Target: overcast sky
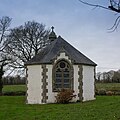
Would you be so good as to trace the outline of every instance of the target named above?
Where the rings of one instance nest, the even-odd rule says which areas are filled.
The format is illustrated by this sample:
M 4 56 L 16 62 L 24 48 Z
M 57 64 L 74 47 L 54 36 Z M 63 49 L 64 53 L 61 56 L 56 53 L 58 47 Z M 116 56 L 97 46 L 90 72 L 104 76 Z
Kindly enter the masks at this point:
M 50 28 L 51 26 L 55 26 L 55 31 L 57 35 L 61 35 L 64 39 L 70 43 L 81 52 L 98 64 L 97 69 L 97 71 L 108 71 L 112 69 L 115 70 L 120 69 L 120 28 L 119 26 L 118 30 L 112 33 L 109 33 L 108 29 L 112 26 L 114 22 L 117 15 L 113 12 L 99 8 L 94 9 L 91 7 L 84 5 L 79 2 L 79 0 L 0 0 L 0 17 L 4 16 L 8 16 L 12 18 L 12 22 L 11 27 L 15 27 L 24 24 L 24 22 L 35 20 L 37 22 L 42 23 L 46 25 L 46 28 Z M 108 0 L 104 1 L 94 0 L 95 1 L 101 2 L 100 4 L 104 5 L 108 5 Z M 92 1 L 93 3 L 93 0 L 89 0 L 89 2 Z

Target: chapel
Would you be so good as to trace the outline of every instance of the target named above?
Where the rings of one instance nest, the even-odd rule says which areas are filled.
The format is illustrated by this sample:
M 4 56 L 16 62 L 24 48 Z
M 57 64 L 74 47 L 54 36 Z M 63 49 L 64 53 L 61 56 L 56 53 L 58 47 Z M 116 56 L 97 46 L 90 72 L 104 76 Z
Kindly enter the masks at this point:
M 29 61 L 28 60 L 25 64 L 26 68 L 27 84 L 27 92 L 26 96 L 27 96 L 26 100 L 28 104 L 38 104 L 53 103 L 57 102 L 55 97 L 60 90 L 63 89 L 70 89 L 74 90 L 74 94 L 77 96 L 73 99 L 73 102 L 80 101 L 85 101 L 94 100 L 95 98 L 95 73 L 96 63 L 95 63 L 78 50 L 74 47 L 66 40 L 60 36 L 57 37 L 56 32 L 55 34 L 54 29 L 52 26 L 52 30 L 49 36 L 50 43 L 44 48 L 35 56 Z

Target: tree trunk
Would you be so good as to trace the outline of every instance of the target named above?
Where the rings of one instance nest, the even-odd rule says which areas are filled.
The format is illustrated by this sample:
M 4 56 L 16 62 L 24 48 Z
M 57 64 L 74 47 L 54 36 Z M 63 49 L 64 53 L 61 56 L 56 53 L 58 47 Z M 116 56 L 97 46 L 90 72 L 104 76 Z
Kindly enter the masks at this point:
M 2 90 L 3 86 L 2 77 L 4 73 L 3 68 L 3 66 L 1 66 L 0 71 L 0 95 L 2 95 Z

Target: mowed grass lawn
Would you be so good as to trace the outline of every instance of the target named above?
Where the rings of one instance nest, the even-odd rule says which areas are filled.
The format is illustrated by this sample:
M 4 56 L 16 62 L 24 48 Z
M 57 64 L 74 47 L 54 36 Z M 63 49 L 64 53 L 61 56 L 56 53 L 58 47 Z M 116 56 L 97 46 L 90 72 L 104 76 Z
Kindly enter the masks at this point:
M 26 100 L 25 96 L 0 96 L 0 120 L 17 120 L 15 119 L 22 120 L 120 120 L 120 96 L 98 96 L 97 95 L 96 100 L 82 103 L 66 104 L 54 104 L 34 105 L 29 105 L 25 103 Z M 120 90 L 120 83 L 97 83 L 96 85 L 97 89 L 114 90 Z M 7 92 L 22 91 L 26 91 L 26 86 L 24 85 L 5 85 L 3 89 L 3 92 Z
M 23 96 L 1 96 L 0 99 L 0 120 L 120 120 L 120 96 L 97 96 L 97 98 L 96 100 L 82 103 L 62 104 L 51 104 L 35 105 L 31 105 L 25 104 L 25 97 Z

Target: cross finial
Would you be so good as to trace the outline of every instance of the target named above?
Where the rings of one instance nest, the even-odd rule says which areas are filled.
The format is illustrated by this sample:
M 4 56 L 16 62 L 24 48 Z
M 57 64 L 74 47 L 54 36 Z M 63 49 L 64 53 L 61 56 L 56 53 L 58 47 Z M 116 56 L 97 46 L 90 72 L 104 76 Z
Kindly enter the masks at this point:
M 52 41 L 54 41 L 57 37 L 54 31 L 54 27 L 52 25 L 51 30 L 52 30 L 50 34 L 49 35 L 49 39 Z
M 51 28 L 53 32 L 54 28 L 54 27 L 52 26 Z

